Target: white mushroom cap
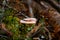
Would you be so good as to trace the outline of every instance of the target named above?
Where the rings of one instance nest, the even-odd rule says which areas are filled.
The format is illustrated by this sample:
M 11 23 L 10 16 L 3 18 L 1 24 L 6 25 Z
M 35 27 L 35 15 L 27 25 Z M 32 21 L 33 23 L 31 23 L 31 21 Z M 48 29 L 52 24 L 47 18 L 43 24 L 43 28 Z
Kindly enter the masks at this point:
M 26 18 L 22 20 L 20 20 L 21 23 L 30 24 L 35 24 L 37 20 L 35 19 L 37 18 Z

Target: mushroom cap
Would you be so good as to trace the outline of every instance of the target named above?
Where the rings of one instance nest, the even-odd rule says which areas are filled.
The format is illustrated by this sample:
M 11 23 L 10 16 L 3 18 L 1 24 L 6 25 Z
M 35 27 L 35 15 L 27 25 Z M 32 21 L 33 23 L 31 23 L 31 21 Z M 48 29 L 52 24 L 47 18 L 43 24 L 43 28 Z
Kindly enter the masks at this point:
M 36 18 L 25 18 L 22 20 L 20 20 L 21 23 L 30 24 L 35 24 L 37 20 Z

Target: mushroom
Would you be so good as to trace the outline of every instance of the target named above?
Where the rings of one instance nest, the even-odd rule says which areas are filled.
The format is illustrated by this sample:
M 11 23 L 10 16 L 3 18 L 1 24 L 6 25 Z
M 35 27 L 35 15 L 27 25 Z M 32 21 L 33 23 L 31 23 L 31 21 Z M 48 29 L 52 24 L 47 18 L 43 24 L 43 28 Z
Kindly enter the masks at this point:
M 20 20 L 20 23 L 31 24 L 35 24 L 37 20 L 36 18 L 25 18 L 22 20 Z

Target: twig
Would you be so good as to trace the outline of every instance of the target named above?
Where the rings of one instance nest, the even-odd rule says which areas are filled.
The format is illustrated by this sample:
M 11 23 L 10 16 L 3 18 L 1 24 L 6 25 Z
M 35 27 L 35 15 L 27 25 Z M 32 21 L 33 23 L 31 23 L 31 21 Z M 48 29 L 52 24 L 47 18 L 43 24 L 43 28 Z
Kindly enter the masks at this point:
M 46 0 L 47 4 L 48 3 L 60 13 L 60 5 L 53 0 Z
M 49 31 L 45 26 L 44 29 L 48 32 L 49 40 L 53 40 L 52 39 L 51 35 Z
M 53 0 L 42 0 L 44 1 L 48 3 L 49 4 L 60 13 L 60 5 L 59 5 Z M 41 5 L 40 2 L 41 0 L 33 0 L 36 2 Z
M 28 5 L 30 14 L 31 17 L 34 17 L 32 7 L 31 6 L 32 0 L 27 0 Z
M 5 31 L 6 33 L 7 31 L 7 35 L 10 36 L 13 34 L 5 28 L 5 24 L 3 22 L 1 25 L 1 29 Z
M 28 16 L 22 13 L 21 12 L 20 10 L 20 12 L 16 9 L 10 6 L 6 3 L 5 2 L 5 6 L 7 6 L 7 7 L 12 9 L 16 11 L 18 13 L 22 14 L 23 16 L 28 17 Z
M 39 24 L 39 25 L 34 27 L 27 35 L 28 36 L 32 37 L 40 31 L 36 31 L 40 28 L 41 24 Z M 31 34 L 34 33 L 33 35 Z
M 5 38 L 9 38 L 7 36 L 1 35 L 0 36 L 0 37 Z

